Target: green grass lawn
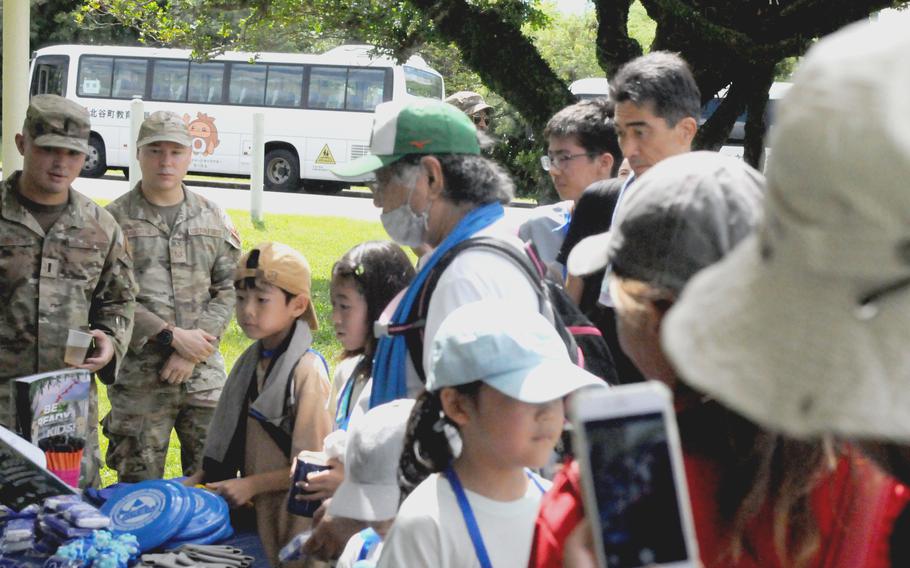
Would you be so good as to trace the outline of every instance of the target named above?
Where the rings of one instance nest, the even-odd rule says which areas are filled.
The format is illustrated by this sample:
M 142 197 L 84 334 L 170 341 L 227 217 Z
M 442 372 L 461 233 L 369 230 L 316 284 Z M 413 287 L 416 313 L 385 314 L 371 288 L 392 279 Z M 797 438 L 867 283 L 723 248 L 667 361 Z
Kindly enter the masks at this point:
M 304 254 L 310 263 L 312 272 L 312 297 L 320 322 L 320 329 L 316 332 L 314 347 L 322 353 L 332 366 L 340 352 L 340 346 L 335 339 L 331 323 L 331 308 L 329 294 L 330 273 L 333 263 L 354 245 L 367 240 L 384 240 L 389 238 L 379 223 L 328 217 L 314 217 L 290 215 L 266 214 L 263 228 L 255 228 L 247 211 L 229 210 L 229 214 L 240 233 L 245 251 L 264 241 L 277 241 L 290 245 Z M 221 343 L 221 350 L 229 370 L 240 354 L 250 343 L 233 319 Z M 165 479 L 182 475 L 179 456 L 179 442 L 173 432 L 166 464 Z M 99 392 L 99 416 L 104 417 L 110 408 L 105 388 L 101 385 Z M 108 485 L 116 482 L 116 472 L 105 467 L 102 471 L 103 484 Z M 107 439 L 100 434 L 102 457 L 107 448 Z

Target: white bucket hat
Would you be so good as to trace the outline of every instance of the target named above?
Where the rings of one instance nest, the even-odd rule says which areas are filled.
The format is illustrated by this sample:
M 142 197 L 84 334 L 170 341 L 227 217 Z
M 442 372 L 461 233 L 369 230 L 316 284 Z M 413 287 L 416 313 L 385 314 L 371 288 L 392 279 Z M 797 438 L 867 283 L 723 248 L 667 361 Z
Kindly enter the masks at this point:
M 407 422 L 415 401 L 408 399 L 400 399 L 374 407 L 352 424 L 346 444 L 345 459 L 345 477 L 329 504 L 328 513 L 332 515 L 366 521 L 380 521 L 392 519 L 396 516 L 401 498 L 397 475 L 399 462 L 403 450 Z
M 853 25 L 816 44 L 802 62 L 790 91 L 776 108 L 764 222 L 758 231 L 719 263 L 696 275 L 662 326 L 663 347 L 685 381 L 751 419 L 794 436 L 808 437 L 830 432 L 852 437 L 910 441 L 910 242 L 910 33 L 910 14 L 887 22 Z

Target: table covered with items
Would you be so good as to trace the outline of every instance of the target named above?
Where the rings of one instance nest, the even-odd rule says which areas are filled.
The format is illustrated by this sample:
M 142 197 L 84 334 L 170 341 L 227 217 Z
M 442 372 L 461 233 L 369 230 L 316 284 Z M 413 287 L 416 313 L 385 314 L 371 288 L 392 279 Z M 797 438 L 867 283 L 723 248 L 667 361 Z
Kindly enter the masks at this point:
M 184 568 L 257 568 L 267 566 L 258 538 L 250 529 L 235 532 L 227 502 L 219 495 L 200 487 L 187 487 L 176 480 L 154 480 L 131 484 L 119 484 L 100 490 L 88 489 L 83 492 L 75 489 L 49 470 L 46 452 L 0 426 L 0 567 L 95 568 L 123 568 L 131 566 L 150 566 Z

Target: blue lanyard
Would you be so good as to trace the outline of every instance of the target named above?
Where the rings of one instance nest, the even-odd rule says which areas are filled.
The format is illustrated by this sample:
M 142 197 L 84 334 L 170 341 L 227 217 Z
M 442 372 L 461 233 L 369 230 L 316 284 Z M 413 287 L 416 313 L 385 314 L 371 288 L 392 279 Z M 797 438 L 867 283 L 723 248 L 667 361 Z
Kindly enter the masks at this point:
M 350 419 L 350 409 L 351 399 L 355 377 L 353 373 L 345 384 L 342 390 L 341 396 L 337 404 L 335 418 L 336 429 L 347 431 L 348 424 Z
M 481 568 L 493 568 L 485 547 L 479 527 L 463 487 L 454 469 L 450 465 L 444 473 L 452 488 L 461 511 L 470 537 L 472 541 Z M 535 484 L 543 495 L 546 491 L 538 480 L 530 471 L 526 471 L 528 478 Z
M 358 533 L 363 541 L 363 544 L 356 561 L 366 560 L 372 551 L 380 542 L 381 538 L 375 530 L 371 528 L 367 528 Z

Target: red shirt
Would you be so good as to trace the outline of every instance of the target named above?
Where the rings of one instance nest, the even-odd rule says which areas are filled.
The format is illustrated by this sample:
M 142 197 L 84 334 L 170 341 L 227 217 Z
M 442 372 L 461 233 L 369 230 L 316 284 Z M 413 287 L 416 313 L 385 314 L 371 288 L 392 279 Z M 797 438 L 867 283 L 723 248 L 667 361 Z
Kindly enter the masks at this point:
M 836 470 L 821 480 L 812 492 L 811 500 L 821 544 L 809 568 L 889 568 L 889 539 L 894 521 L 910 500 L 908 488 L 886 475 L 865 459 L 854 457 L 841 458 Z M 744 551 L 736 563 L 726 555 L 729 528 L 720 518 L 714 501 L 718 485 L 717 470 L 708 459 L 686 455 L 684 460 L 700 556 L 705 568 L 787 568 L 776 553 L 773 536 L 773 516 L 769 506 L 752 519 L 746 530 L 749 551 Z M 573 461 L 555 476 L 551 490 L 543 498 L 533 537 L 529 568 L 562 566 L 564 541 L 584 516 L 578 465 Z

